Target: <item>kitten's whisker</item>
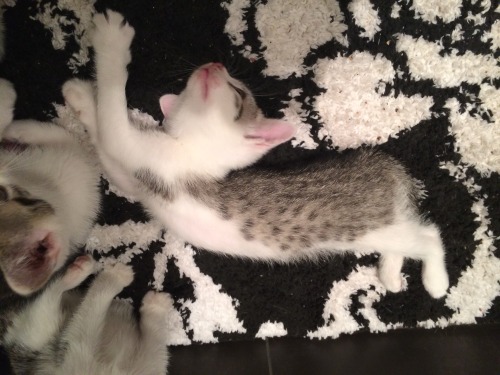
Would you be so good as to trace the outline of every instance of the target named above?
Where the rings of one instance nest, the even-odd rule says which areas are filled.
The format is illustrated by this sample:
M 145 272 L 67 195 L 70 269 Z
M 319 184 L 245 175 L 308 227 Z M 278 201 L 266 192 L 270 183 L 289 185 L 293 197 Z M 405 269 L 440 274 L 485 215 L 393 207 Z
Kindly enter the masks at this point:
M 178 60 L 181 61 L 185 62 L 186 63 L 194 69 L 192 70 L 196 70 L 199 66 L 199 65 L 192 62 L 188 60 L 184 57 L 183 56 L 179 56 Z

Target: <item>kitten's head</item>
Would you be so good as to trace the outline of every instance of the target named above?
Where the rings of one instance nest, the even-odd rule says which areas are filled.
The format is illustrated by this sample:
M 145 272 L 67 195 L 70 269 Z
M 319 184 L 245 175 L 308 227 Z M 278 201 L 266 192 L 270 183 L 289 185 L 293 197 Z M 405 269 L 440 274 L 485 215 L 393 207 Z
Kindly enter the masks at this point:
M 281 120 L 269 119 L 264 117 L 249 89 L 241 82 L 231 77 L 221 63 L 209 63 L 196 70 L 189 79 L 186 88 L 179 96 L 169 94 L 160 98 L 160 103 L 165 119 L 166 130 L 179 141 L 192 146 L 193 151 L 203 153 L 213 161 L 224 165 L 228 168 L 239 168 L 249 165 L 257 160 L 272 148 L 292 138 L 296 131 L 295 127 Z
M 45 201 L 37 198 L 15 185 L 5 183 L 5 177 L 0 185 L 0 267 L 5 279 L 12 290 L 18 294 L 25 295 L 32 293 L 42 288 L 57 269 L 61 267 L 66 259 L 63 250 L 65 241 L 61 235 L 53 207 Z

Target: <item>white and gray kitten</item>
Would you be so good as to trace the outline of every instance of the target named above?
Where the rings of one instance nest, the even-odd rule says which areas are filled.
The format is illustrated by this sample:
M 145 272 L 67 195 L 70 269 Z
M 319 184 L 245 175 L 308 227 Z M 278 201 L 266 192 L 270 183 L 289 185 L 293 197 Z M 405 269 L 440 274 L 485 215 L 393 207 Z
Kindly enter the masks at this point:
M 10 82 L 0 79 L 0 171 L 0 268 L 6 281 L 13 290 L 19 294 L 27 295 L 42 288 L 52 275 L 65 264 L 69 256 L 85 243 L 88 233 L 96 218 L 100 206 L 99 175 L 95 160 L 83 148 L 76 138 L 63 128 L 50 123 L 42 123 L 32 120 L 12 121 L 16 94 Z
M 3 300 L 0 309 L 0 322 L 1 342 L 8 354 L 14 374 L 59 375 L 77 374 L 96 375 L 165 375 L 169 355 L 166 346 L 167 315 L 172 305 L 169 295 L 162 293 L 148 292 L 142 301 L 140 324 L 136 322 L 131 305 L 127 302 L 113 299 L 123 288 L 133 281 L 133 273 L 132 268 L 119 263 L 111 267 L 106 267 L 96 277 L 85 294 L 72 290 L 96 270 L 95 263 L 89 255 L 78 257 L 66 270 L 63 275 L 50 282 L 42 292 L 28 300 L 5 306 Z
M 93 41 L 96 54 L 97 84 L 97 109 L 90 85 L 79 81 L 70 82 L 65 88 L 74 94 L 65 96 L 79 113 L 97 149 L 101 161 L 110 179 L 124 192 L 139 199 L 153 216 L 182 238 L 200 248 L 244 257 L 283 261 L 316 256 L 334 251 L 376 251 L 380 253 L 379 278 L 388 290 L 396 292 L 402 289 L 401 269 L 405 257 L 423 260 L 422 278 L 424 286 L 431 296 L 438 298 L 445 294 L 449 284 L 445 263 L 445 254 L 438 227 L 420 218 L 415 205 L 416 188 L 412 179 L 397 161 L 383 153 L 363 152 L 302 165 L 290 165 L 280 169 L 245 168 L 255 162 L 271 149 L 293 137 L 295 129 L 285 121 L 264 118 L 247 87 L 229 75 L 221 64 L 213 63 L 202 66 L 191 76 L 184 91 L 179 95 L 165 95 L 159 101 L 165 117 L 164 129 L 143 129 L 133 125 L 128 118 L 125 91 L 127 79 L 127 64 L 131 61 L 130 46 L 135 31 L 114 11 L 106 15 L 95 15 Z

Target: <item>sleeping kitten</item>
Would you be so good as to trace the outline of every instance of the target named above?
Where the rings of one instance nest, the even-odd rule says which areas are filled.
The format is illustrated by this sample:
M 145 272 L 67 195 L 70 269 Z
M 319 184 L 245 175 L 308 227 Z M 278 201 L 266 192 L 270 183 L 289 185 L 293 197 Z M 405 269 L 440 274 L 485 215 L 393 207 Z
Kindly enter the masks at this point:
M 142 302 L 140 326 L 136 324 L 131 305 L 123 301 L 113 299 L 123 288 L 133 281 L 133 272 L 131 268 L 120 263 L 104 269 L 92 283 L 85 295 L 75 291 L 68 292 L 77 286 L 95 270 L 95 264 L 90 256 L 80 256 L 70 265 L 62 276 L 55 279 L 40 294 L 17 307 L 9 310 L 2 304 L 1 308 L 2 336 L 1 342 L 9 354 L 13 370 L 17 374 L 58 375 L 80 374 L 91 375 L 135 374 L 146 375 L 165 375 L 168 358 L 166 344 L 166 318 L 171 305 L 170 297 L 164 293 L 148 292 Z
M 11 84 L 7 81 L 0 79 L 0 136 L 4 139 L 0 146 L 0 268 L 9 286 L 17 293 L 27 295 L 42 288 L 56 270 L 60 268 L 77 248 L 85 243 L 87 235 L 97 215 L 100 200 L 98 171 L 78 142 L 64 129 L 53 124 L 28 120 L 12 122 L 16 94 Z
M 221 64 L 213 63 L 202 66 L 190 78 L 184 91 L 179 95 L 165 95 L 159 101 L 165 117 L 164 129 L 143 130 L 132 125 L 128 119 L 125 89 L 127 78 L 127 65 L 131 59 L 129 48 L 135 32 L 116 12 L 108 12 L 107 16 L 96 14 L 93 41 L 96 54 L 97 84 L 97 110 L 90 85 L 77 81 L 68 84 L 74 94 L 66 96 L 81 116 L 99 153 L 100 159 L 113 183 L 126 193 L 137 197 L 156 218 L 182 238 L 200 248 L 246 257 L 286 261 L 341 250 L 374 251 L 380 252 L 379 278 L 388 290 L 395 292 L 402 289 L 401 268 L 405 257 L 423 260 L 423 284 L 432 297 L 439 298 L 446 293 L 448 282 L 443 245 L 437 227 L 419 217 L 414 202 L 417 189 L 403 167 L 392 158 L 381 153 L 363 152 L 301 166 L 293 165 L 275 170 L 251 168 L 241 169 L 254 163 L 269 150 L 293 137 L 295 129 L 286 122 L 264 118 L 248 89 L 240 82 L 231 77 Z

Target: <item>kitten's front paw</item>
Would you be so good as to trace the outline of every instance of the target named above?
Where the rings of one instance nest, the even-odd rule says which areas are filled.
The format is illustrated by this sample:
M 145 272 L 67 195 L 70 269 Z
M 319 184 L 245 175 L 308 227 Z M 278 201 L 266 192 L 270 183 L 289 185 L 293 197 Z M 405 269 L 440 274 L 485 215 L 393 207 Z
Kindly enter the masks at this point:
M 3 109 L 4 107 L 13 108 L 15 103 L 16 97 L 16 92 L 12 83 L 4 79 L 0 79 L 0 103 Z
M 5 126 L 12 122 L 13 116 L 13 112 L 16 99 L 16 92 L 12 83 L 4 79 L 0 79 L 0 137 L 2 131 Z
M 27 122 L 17 122 L 17 121 L 6 127 L 3 133 L 3 138 L 8 141 L 20 144 L 28 144 L 32 143 L 33 139 L 33 129 L 34 125 Z
M 89 82 L 74 78 L 66 81 L 62 87 L 62 93 L 65 100 L 67 104 L 76 111 L 78 115 L 87 108 L 94 103 L 94 91 L 91 83 Z
M 89 134 L 91 141 L 95 144 L 97 137 L 97 122 L 95 110 L 96 106 L 94 94 L 94 88 L 90 82 L 77 79 L 71 79 L 64 83 L 62 87 L 62 93 L 67 105 L 71 107 L 75 112 L 79 120 L 84 126 Z
M 132 267 L 126 265 L 122 263 L 117 263 L 113 266 L 109 267 L 105 267 L 103 272 L 113 280 L 117 282 L 122 288 L 131 284 L 134 278 L 134 273 Z
M 124 54 L 127 63 L 130 62 L 130 53 L 129 49 L 135 33 L 134 29 L 126 22 L 121 14 L 107 9 L 106 14 L 99 14 L 95 15 L 93 20 L 95 27 L 92 37 L 92 43 L 97 53 L 104 54 L 110 56 L 117 57 L 117 54 Z
M 166 293 L 157 292 L 153 291 L 149 291 L 144 297 L 142 303 L 141 312 L 144 313 L 149 313 L 149 312 L 162 314 L 163 315 L 173 307 L 173 301 L 170 295 Z
M 96 263 L 90 255 L 84 255 L 76 258 L 73 263 L 69 265 L 62 279 L 64 285 L 66 290 L 72 289 L 79 285 L 91 274 L 96 271 Z

